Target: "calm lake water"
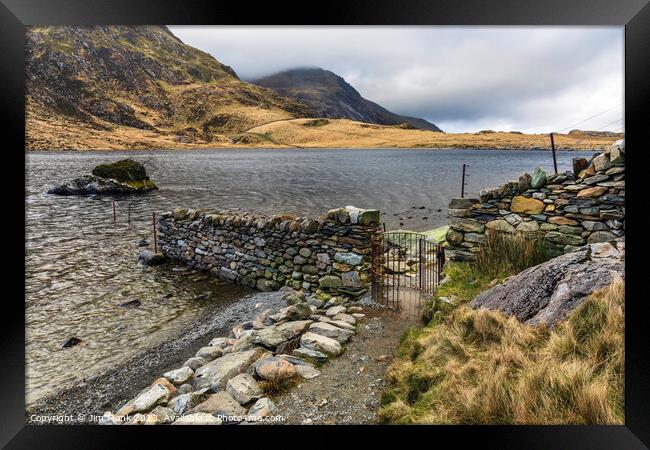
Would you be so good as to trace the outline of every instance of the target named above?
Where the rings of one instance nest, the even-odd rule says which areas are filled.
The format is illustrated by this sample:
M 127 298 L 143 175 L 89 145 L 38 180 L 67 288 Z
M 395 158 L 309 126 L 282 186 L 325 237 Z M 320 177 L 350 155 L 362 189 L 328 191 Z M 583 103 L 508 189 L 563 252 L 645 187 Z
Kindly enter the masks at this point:
M 467 196 L 477 195 L 481 188 L 501 184 L 539 166 L 552 170 L 551 152 L 537 151 L 457 150 L 364 150 L 235 150 L 116 152 L 28 152 L 26 172 L 26 247 L 27 399 L 29 403 L 71 382 L 98 373 L 126 360 L 145 349 L 159 343 L 220 303 L 228 302 L 248 293 L 244 288 L 218 285 L 211 281 L 195 281 L 168 268 L 146 268 L 137 265 L 138 240 L 151 237 L 151 214 L 179 207 L 215 207 L 269 213 L 285 212 L 306 216 L 318 216 L 332 208 L 349 205 L 380 209 L 388 229 L 404 228 L 421 231 L 447 224 L 446 209 L 449 199 L 459 195 L 462 163 L 468 164 Z M 144 164 L 160 190 L 144 195 L 125 198 L 61 197 L 45 194 L 50 187 L 90 172 L 95 165 L 131 156 Z M 558 152 L 558 170 L 570 170 L 572 157 L 590 156 L 592 152 Z M 82 344 L 68 349 L 60 347 L 71 335 L 82 339 Z M 141 306 L 129 309 L 119 305 L 137 299 Z M 202 292 L 211 292 L 209 301 L 192 300 Z M 112 199 L 117 203 L 117 223 L 113 224 Z

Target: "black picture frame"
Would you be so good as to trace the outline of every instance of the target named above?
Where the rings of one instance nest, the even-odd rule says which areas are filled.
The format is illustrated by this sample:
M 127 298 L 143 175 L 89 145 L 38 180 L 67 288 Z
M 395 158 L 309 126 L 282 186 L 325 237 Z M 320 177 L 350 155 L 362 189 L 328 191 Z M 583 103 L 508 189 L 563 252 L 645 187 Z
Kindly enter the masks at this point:
M 0 0 L 0 107 L 5 164 L 16 175 L 4 203 L 5 241 L 15 244 L 7 258 L 15 273 L 6 278 L 6 287 L 12 288 L 13 296 L 6 288 L 3 296 L 0 353 L 1 396 L 0 443 L 8 448 L 115 448 L 127 446 L 122 442 L 141 433 L 166 440 L 180 429 L 168 427 L 25 426 L 24 395 L 25 320 L 23 305 L 17 300 L 24 291 L 24 267 L 18 262 L 24 259 L 25 248 L 17 237 L 24 234 L 24 200 L 16 186 L 26 179 L 18 167 L 25 164 L 24 137 L 24 26 L 37 24 L 66 25 L 119 24 L 312 25 L 625 25 L 625 112 L 628 182 L 626 233 L 628 237 L 626 269 L 626 380 L 625 426 L 461 426 L 411 427 L 337 427 L 350 437 L 355 433 L 382 435 L 388 430 L 406 432 L 412 445 L 452 445 L 456 447 L 475 441 L 483 448 L 586 448 L 646 448 L 650 443 L 650 366 L 649 349 L 650 335 L 643 292 L 645 242 L 643 210 L 647 210 L 643 179 L 649 148 L 644 148 L 644 121 L 650 105 L 650 9 L 647 0 L 573 0 L 429 1 L 423 0 L 331 2 L 327 3 L 289 2 L 259 4 L 197 0 L 98 0 Z M 277 438 L 286 440 L 283 445 L 302 445 L 303 439 L 313 440 L 314 427 L 297 427 Z M 200 438 L 219 439 L 224 428 L 208 433 L 204 427 L 191 427 L 195 446 Z M 285 427 L 254 427 L 256 432 L 276 433 Z M 250 433 L 252 428 L 226 427 L 232 433 Z M 311 436 L 293 437 L 294 432 Z

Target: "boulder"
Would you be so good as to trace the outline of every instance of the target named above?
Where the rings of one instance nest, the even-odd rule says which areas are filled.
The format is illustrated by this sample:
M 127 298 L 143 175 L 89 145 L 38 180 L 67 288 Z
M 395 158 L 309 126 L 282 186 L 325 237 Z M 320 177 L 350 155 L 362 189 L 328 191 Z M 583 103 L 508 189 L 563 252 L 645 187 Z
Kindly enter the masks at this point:
M 599 197 L 607 192 L 607 188 L 598 186 L 596 187 L 592 187 L 583 189 L 578 192 L 577 197 L 582 198 L 592 198 Z
M 346 323 L 352 325 L 356 325 L 356 319 L 352 316 L 347 314 L 341 313 L 339 313 L 332 317 L 333 321 L 337 321 Z
M 329 317 L 333 317 L 338 314 L 342 313 L 346 313 L 347 309 L 345 306 L 339 305 L 337 306 L 333 306 L 329 308 L 326 312 L 326 316 Z
M 190 367 L 184 366 L 182 367 L 165 373 L 162 375 L 175 385 L 180 385 L 186 382 L 193 376 L 194 372 Z
M 479 294 L 471 303 L 472 308 L 484 308 L 501 311 L 514 316 L 522 322 L 533 325 L 543 324 L 554 325 L 580 304 L 592 293 L 607 286 L 617 277 L 624 277 L 624 238 L 620 238 L 615 245 L 608 243 L 590 244 L 525 270 L 519 274 L 509 278 L 503 283 Z
M 319 370 L 310 365 L 296 365 L 295 367 L 296 373 L 300 376 L 305 379 L 312 379 L 318 377 L 321 373 Z
M 616 239 L 617 237 L 615 234 L 609 231 L 593 231 L 589 236 L 586 241 L 591 244 L 612 241 Z
M 331 324 L 324 322 L 317 322 L 310 325 L 309 330 L 310 332 L 322 335 L 336 340 L 341 344 L 347 343 L 353 334 L 352 330 L 343 329 Z
M 193 357 L 184 362 L 183 366 L 185 367 L 189 367 L 191 369 L 195 371 L 200 367 L 206 364 L 207 360 L 206 362 L 203 358 L 195 357 Z
M 244 416 L 246 411 L 231 395 L 224 391 L 220 391 L 215 394 L 209 395 L 208 399 L 188 411 L 188 414 L 201 413 L 207 413 L 216 416 Z
M 264 350 L 259 347 L 254 349 L 242 352 L 229 353 L 201 367 L 195 371 L 194 380 L 193 384 L 196 389 L 209 388 L 214 392 L 224 389 L 228 380 L 241 373 L 242 373 L 260 357 L 264 354 Z
M 544 211 L 546 204 L 542 201 L 535 199 L 522 196 L 515 196 L 512 200 L 510 210 L 514 213 L 538 214 Z
M 254 330 L 251 335 L 251 341 L 253 344 L 260 345 L 267 348 L 271 350 L 275 349 L 278 345 L 282 344 L 286 339 L 284 335 L 274 327 L 269 327 L 258 330 Z
M 285 340 L 289 340 L 297 337 L 306 331 L 306 329 L 314 322 L 311 320 L 300 320 L 298 321 L 290 321 L 283 324 L 277 326 L 277 331 L 281 333 Z
M 76 179 L 66 182 L 47 191 L 48 194 L 66 196 L 79 195 L 77 196 L 94 195 L 115 195 L 141 193 L 153 190 L 158 188 L 150 180 L 142 183 L 132 183 L 120 182 L 91 175 L 87 175 Z
M 248 416 L 253 417 L 266 417 L 275 415 L 278 411 L 277 407 L 268 397 L 263 397 L 256 402 L 248 411 Z
M 282 381 L 294 377 L 296 373 L 294 366 L 289 362 L 286 359 L 275 356 L 268 358 L 259 360 L 254 364 L 256 374 L 261 378 L 268 381 Z
M 545 186 L 547 182 L 547 175 L 545 171 L 541 167 L 537 167 L 534 171 L 531 177 L 531 181 L 530 186 L 533 189 L 539 189 Z
M 513 226 L 506 221 L 501 219 L 496 219 L 498 220 L 491 221 L 486 224 L 486 228 L 489 230 L 493 230 L 503 232 L 513 233 L 517 230 Z
M 229 380 L 226 386 L 226 392 L 239 403 L 243 405 L 260 398 L 263 396 L 263 392 L 256 380 L 250 375 L 246 373 L 242 373 Z
M 198 391 L 184 394 L 175 397 L 169 402 L 169 406 L 175 414 L 183 414 L 188 411 L 207 400 L 210 394 L 207 393 L 207 389 L 203 389 Z
M 144 249 L 139 252 L 138 260 L 145 264 L 149 266 L 154 266 L 162 264 L 166 262 L 166 258 L 163 253 L 159 252 L 155 253 L 148 249 Z
M 315 350 L 311 348 L 303 347 L 299 347 L 292 352 L 292 354 L 298 357 L 312 362 L 317 365 L 319 365 L 327 361 L 328 355 L 322 352 Z
M 127 403 L 117 411 L 117 415 L 121 416 L 134 414 L 140 412 L 148 412 L 156 406 L 160 404 L 166 404 L 169 400 L 176 392 L 175 388 L 166 378 L 159 378 L 150 386 L 144 390 L 136 397 Z
M 342 346 L 336 340 L 314 333 L 308 332 L 301 336 L 300 345 L 329 355 L 340 355 L 343 351 Z
M 195 356 L 201 358 L 207 362 L 211 361 L 223 355 L 223 349 L 220 347 L 211 346 L 207 346 L 199 349 Z
M 280 310 L 278 313 L 278 320 L 287 320 L 294 321 L 307 319 L 312 314 L 312 310 L 308 304 L 303 302 L 304 303 L 299 303 Z
M 325 275 L 319 279 L 319 288 L 327 290 L 334 290 L 342 287 L 342 281 L 340 277 L 333 275 Z

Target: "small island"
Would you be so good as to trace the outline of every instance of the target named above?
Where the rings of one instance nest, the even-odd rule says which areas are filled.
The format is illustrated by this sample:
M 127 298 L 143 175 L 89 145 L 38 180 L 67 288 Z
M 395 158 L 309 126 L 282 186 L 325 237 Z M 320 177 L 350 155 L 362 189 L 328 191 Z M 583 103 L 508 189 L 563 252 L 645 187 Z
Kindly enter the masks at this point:
M 94 168 L 91 175 L 87 175 L 67 182 L 48 191 L 49 194 L 60 195 L 85 195 L 98 194 L 103 195 L 141 193 L 158 189 L 154 182 L 150 179 L 146 173 L 145 167 L 140 163 L 131 159 L 126 159 L 108 164 L 102 164 Z

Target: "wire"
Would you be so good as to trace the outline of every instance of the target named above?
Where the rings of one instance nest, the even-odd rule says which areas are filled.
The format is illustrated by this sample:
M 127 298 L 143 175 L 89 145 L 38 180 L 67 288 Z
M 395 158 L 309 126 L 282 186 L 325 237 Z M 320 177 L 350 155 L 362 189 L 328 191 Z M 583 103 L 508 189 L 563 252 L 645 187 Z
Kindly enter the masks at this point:
M 616 105 L 612 107 L 611 107 L 604 111 L 598 113 L 585 119 L 567 127 L 561 130 L 557 131 L 557 133 L 561 133 L 563 131 L 567 130 L 585 122 L 612 110 L 618 107 L 620 107 L 623 105 Z
M 616 120 L 605 125 L 601 127 L 596 129 L 596 131 L 602 130 L 607 127 L 614 124 L 619 122 L 623 120 L 623 118 L 620 118 Z

